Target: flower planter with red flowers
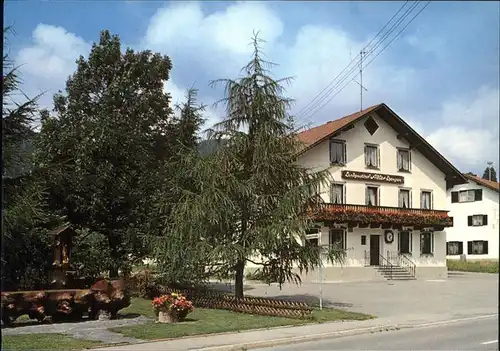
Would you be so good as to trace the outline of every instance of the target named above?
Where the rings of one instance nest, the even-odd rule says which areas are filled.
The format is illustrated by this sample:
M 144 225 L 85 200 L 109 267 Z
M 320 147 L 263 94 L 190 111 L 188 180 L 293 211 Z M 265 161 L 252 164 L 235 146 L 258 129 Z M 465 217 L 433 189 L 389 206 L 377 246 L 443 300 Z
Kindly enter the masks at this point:
M 362 227 L 383 225 L 384 227 L 393 226 L 437 226 L 448 227 L 452 225 L 452 222 L 446 211 L 414 209 L 407 209 L 383 207 L 373 207 L 358 205 L 328 204 L 324 203 L 313 209 L 309 209 L 309 216 L 315 220 L 320 221 L 333 221 L 339 223 L 357 223 Z
M 172 294 L 163 295 L 154 299 L 152 303 L 154 309 L 157 314 L 158 318 L 157 323 L 175 323 L 184 320 L 188 314 L 194 310 L 193 303 L 181 294 L 171 293 Z

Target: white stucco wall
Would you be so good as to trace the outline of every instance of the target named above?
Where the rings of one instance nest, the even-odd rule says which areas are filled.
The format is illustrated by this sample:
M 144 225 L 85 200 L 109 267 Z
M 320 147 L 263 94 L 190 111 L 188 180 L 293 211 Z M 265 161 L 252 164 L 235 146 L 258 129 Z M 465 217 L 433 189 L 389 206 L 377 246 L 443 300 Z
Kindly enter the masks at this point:
M 330 171 L 334 181 L 346 184 L 346 203 L 365 205 L 365 188 L 367 183 L 363 181 L 345 181 L 341 176 L 341 170 L 347 170 L 404 176 L 404 185 L 398 185 L 382 183 L 372 183 L 380 186 L 380 206 L 398 207 L 399 188 L 411 189 L 411 208 L 420 208 L 420 190 L 431 190 L 433 197 L 432 209 L 447 210 L 449 206 L 447 200 L 445 175 L 434 165 L 415 149 L 411 149 L 411 173 L 399 172 L 397 168 L 397 148 L 408 148 L 409 144 L 403 140 L 397 139 L 397 133 L 379 117 L 374 114 L 372 116 L 380 127 L 372 136 L 363 125 L 367 117 L 357 122 L 354 128 L 343 133 L 334 139 L 346 140 L 347 156 L 347 164 L 343 167 L 331 166 Z M 329 148 L 329 139 L 300 155 L 299 162 L 303 166 L 320 170 L 330 167 Z M 380 170 L 367 169 L 365 165 L 364 150 L 365 143 L 378 144 L 380 151 Z M 328 186 L 320 190 L 324 202 L 330 202 L 330 191 Z
M 352 204 L 365 205 L 365 191 L 366 185 L 373 184 L 378 185 L 380 190 L 380 206 L 398 207 L 399 188 L 411 190 L 411 208 L 420 208 L 420 194 L 422 190 L 432 192 L 432 209 L 441 210 L 449 210 L 449 203 L 447 197 L 445 174 L 415 149 L 411 149 L 411 172 L 399 172 L 397 168 L 397 148 L 408 148 L 409 144 L 405 140 L 397 139 L 397 133 L 377 115 L 371 114 L 380 128 L 371 136 L 363 124 L 368 117 L 356 122 L 356 126 L 333 139 L 346 141 L 347 162 L 345 166 L 330 166 L 329 147 L 329 139 L 302 154 L 299 159 L 300 165 L 318 170 L 329 168 L 334 182 L 345 184 L 346 192 L 345 203 Z M 383 237 L 384 229 L 354 228 L 353 232 L 347 233 L 347 259 L 344 266 L 364 267 L 364 251 L 369 249 L 370 234 L 380 234 L 380 251 L 385 257 L 388 250 L 396 253 L 398 249 L 398 230 L 393 230 L 395 238 L 393 244 L 386 244 Z M 444 267 L 446 263 L 446 231 L 434 232 L 434 255 L 420 255 L 420 231 L 413 229 L 412 242 L 413 251 L 410 258 L 418 267 Z M 347 180 L 342 179 L 341 170 L 346 170 L 404 176 L 404 185 L 397 185 L 384 183 Z M 380 170 L 369 169 L 365 166 L 364 151 L 365 143 L 379 144 Z M 325 186 L 321 191 L 321 196 L 325 202 L 330 202 L 330 186 Z M 322 231 L 322 244 L 328 244 L 328 228 L 324 227 Z M 361 245 L 361 235 L 367 235 L 367 245 Z
M 454 219 L 453 227 L 446 228 L 447 241 L 456 241 L 463 242 L 463 253 L 469 259 L 499 259 L 499 193 L 470 180 L 467 184 L 457 185 L 448 191 L 448 206 L 450 210 L 449 215 Z M 480 201 L 451 203 L 451 192 L 465 190 L 473 190 L 475 189 L 482 189 L 482 200 Z M 469 255 L 467 252 L 467 242 L 476 240 L 488 241 L 488 255 Z M 468 226 L 468 216 L 473 215 L 488 215 L 488 220 L 487 225 L 481 226 Z M 450 259 L 460 259 L 459 255 L 446 256 Z

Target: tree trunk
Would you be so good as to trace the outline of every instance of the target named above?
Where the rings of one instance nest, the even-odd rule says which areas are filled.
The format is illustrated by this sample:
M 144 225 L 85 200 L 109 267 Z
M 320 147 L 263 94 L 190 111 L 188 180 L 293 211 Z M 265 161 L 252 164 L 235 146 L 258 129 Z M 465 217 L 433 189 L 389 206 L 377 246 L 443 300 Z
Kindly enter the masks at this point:
M 244 272 L 245 263 L 244 261 L 240 261 L 236 264 L 235 269 L 235 297 L 238 298 L 243 298 L 244 296 L 243 284 Z

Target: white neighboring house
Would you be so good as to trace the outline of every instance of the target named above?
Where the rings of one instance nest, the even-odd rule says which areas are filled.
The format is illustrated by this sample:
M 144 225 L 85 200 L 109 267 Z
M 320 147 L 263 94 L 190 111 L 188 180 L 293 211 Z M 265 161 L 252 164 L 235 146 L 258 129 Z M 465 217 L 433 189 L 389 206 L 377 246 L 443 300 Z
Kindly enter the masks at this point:
M 347 258 L 343 265 L 325 264 L 321 278 L 325 281 L 382 279 L 401 274 L 401 278 L 434 279 L 447 277 L 446 256 L 446 233 L 444 229 L 452 224 L 448 214 L 447 189 L 467 181 L 459 171 L 385 104 L 379 104 L 345 117 L 302 132 L 298 135 L 304 146 L 297 159 L 301 165 L 318 170 L 329 169 L 334 181 L 327 187 L 319 190 L 323 209 L 314 215 L 319 233 L 309 235 L 309 244 L 331 245 L 336 244 L 347 250 Z M 319 281 L 319 270 L 302 276 L 302 281 Z
M 476 260 L 483 259 L 499 259 L 499 195 L 500 183 L 483 179 L 471 174 L 463 174 L 469 181 L 465 184 L 456 185 L 448 191 L 449 214 L 453 219 L 453 226 L 446 229 L 447 241 L 447 259 L 459 259 L 462 254 L 468 259 Z

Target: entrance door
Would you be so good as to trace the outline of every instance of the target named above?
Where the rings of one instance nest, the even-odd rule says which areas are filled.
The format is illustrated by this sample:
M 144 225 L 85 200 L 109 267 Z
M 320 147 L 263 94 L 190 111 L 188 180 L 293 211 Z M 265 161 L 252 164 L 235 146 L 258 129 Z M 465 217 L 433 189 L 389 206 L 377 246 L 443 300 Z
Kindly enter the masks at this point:
M 380 261 L 379 262 L 380 246 L 380 235 L 370 235 L 370 265 L 373 266 L 378 266 Z

